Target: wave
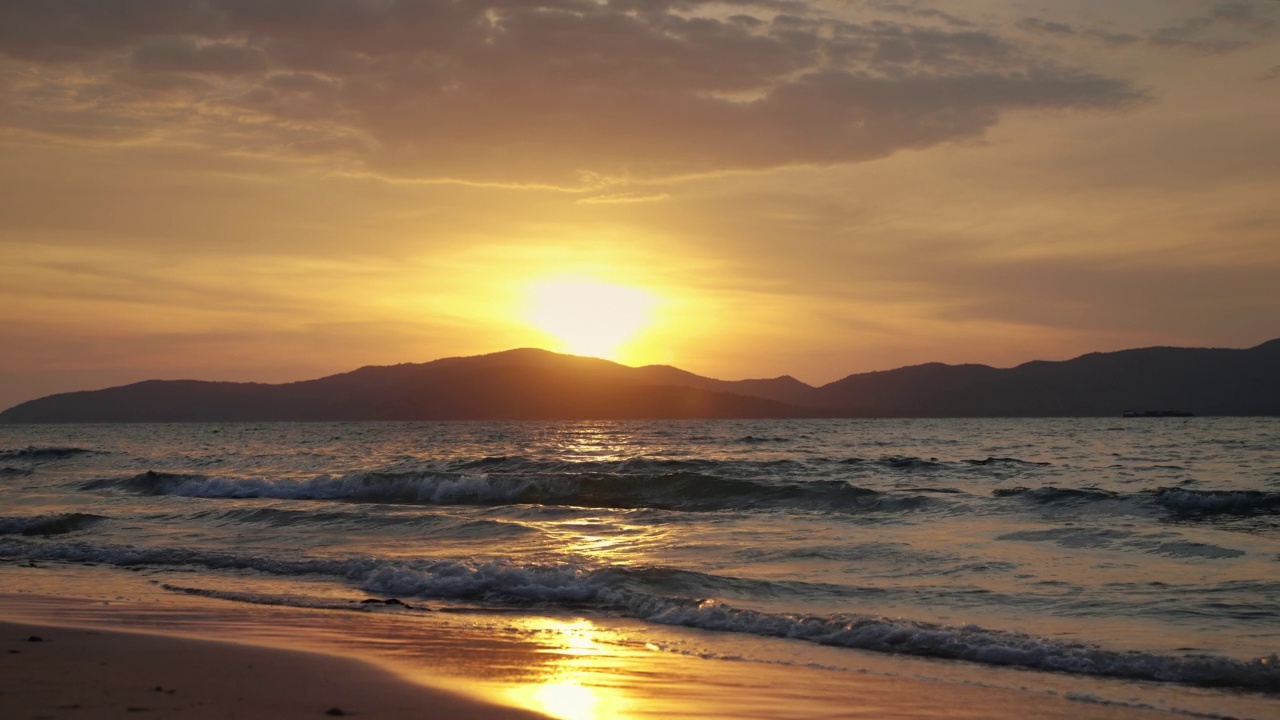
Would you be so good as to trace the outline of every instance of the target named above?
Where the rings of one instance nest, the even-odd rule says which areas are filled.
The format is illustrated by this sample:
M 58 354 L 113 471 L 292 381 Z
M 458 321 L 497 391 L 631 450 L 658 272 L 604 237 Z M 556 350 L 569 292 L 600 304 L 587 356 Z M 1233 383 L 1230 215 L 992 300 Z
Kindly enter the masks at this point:
M 445 537 L 449 539 L 487 539 L 534 534 L 538 532 L 535 528 L 521 523 L 489 519 L 465 520 L 435 515 L 413 514 L 382 515 L 363 512 L 300 510 L 281 508 L 254 508 L 214 512 L 197 513 L 196 518 L 207 518 L 223 522 L 285 528 L 303 525 L 322 525 L 332 528 L 341 528 L 349 532 L 366 532 L 386 528 L 413 528 L 419 537 Z
M 689 472 L 738 477 L 754 477 L 782 472 L 806 475 L 853 471 L 875 473 L 907 474 L 952 471 L 968 475 L 989 473 L 997 475 L 1029 471 L 1051 464 L 1010 457 L 988 457 L 980 459 L 945 460 L 907 455 L 886 455 L 878 457 L 737 459 L 636 457 L 618 460 L 555 460 L 513 455 L 458 459 L 430 466 L 433 471 L 458 473 L 481 472 L 497 472 L 547 475 L 595 473 L 613 475 L 645 475 L 680 472 Z M 758 445 L 790 443 L 792 438 L 748 435 L 732 440 L 733 444 Z
M 1127 494 L 1095 488 L 1063 488 L 1051 485 L 1037 488 L 1017 487 L 992 490 L 992 496 L 1024 498 L 1045 505 L 1075 505 L 1106 501 L 1118 501 L 1140 506 L 1154 506 L 1184 518 L 1197 518 L 1224 515 L 1244 516 L 1280 513 L 1280 493 L 1254 490 L 1197 490 L 1181 488 L 1160 488 Z
M 1178 514 L 1195 516 L 1214 515 L 1245 515 L 1280 513 L 1280 492 L 1271 492 L 1251 490 L 1194 490 L 1178 488 L 1161 488 L 1153 492 L 1156 503 Z
M 1042 504 L 1075 504 L 1117 499 L 1121 496 L 1117 493 L 1093 488 L 1061 488 L 1053 486 L 1046 486 L 1038 488 L 1017 487 L 1013 488 L 996 489 L 991 494 L 996 497 L 1023 497 Z
M 1182 540 L 1174 541 L 1167 540 L 1168 533 L 1144 535 L 1135 531 L 1085 526 L 1020 531 L 998 535 L 995 540 L 1030 542 L 1052 542 L 1066 548 L 1086 548 L 1131 549 L 1152 554 L 1183 558 L 1226 559 L 1246 556 L 1245 551 L 1213 544 Z
M 430 468 L 441 473 L 496 472 L 548 475 L 571 474 L 644 475 L 685 472 L 734 477 L 755 477 L 786 472 L 791 474 L 828 476 L 833 473 L 930 474 L 951 471 L 971 476 L 976 473 L 1000 476 L 1031 471 L 1051 464 L 1010 457 L 988 457 L 980 459 L 945 460 L 907 455 L 887 455 L 876 457 L 813 458 L 729 459 L 636 457 L 619 460 L 549 460 L 518 456 L 490 456 L 452 461 Z M 748 435 L 735 439 L 733 443 L 752 445 L 794 442 L 790 438 Z
M 1030 461 L 1009 457 L 990 457 L 981 460 L 975 459 L 964 460 L 964 462 L 971 465 L 988 466 L 994 465 L 1031 466 L 1048 466 L 1052 463 L 1046 462 Z
M 849 513 L 899 513 L 950 507 L 956 502 L 967 503 L 974 496 L 952 487 L 901 486 L 891 490 L 876 490 L 853 484 L 849 479 L 791 474 L 784 466 L 752 476 L 704 472 L 728 467 L 716 460 L 639 460 L 577 464 L 528 460 L 521 457 L 489 457 L 450 464 L 453 470 L 397 472 L 357 472 L 339 476 L 323 475 L 304 480 L 225 476 L 148 471 L 131 477 L 94 480 L 81 486 L 85 489 L 120 489 L 139 494 L 210 498 L 302 500 L 480 506 L 531 505 L 570 507 L 666 510 L 692 512 L 735 510 L 786 510 Z M 1092 487 L 1077 488 L 1048 485 L 1039 487 L 1018 486 L 991 490 L 991 497 L 1021 500 L 1048 507 L 1073 507 L 1103 502 L 1114 503 L 1113 509 L 1135 511 L 1161 510 L 1183 519 L 1280 514 L 1280 492 L 1253 490 L 1199 490 L 1166 487 L 1127 493 Z M 888 460 L 910 466 L 938 464 L 931 460 L 897 456 Z M 580 472 L 545 472 L 546 467 L 588 467 Z M 1028 464 L 1017 459 L 989 458 L 997 463 Z M 838 461 L 843 464 L 873 462 L 854 458 Z M 987 460 L 963 462 L 988 466 Z
M 839 615 L 794 615 L 735 608 L 715 601 L 665 596 L 644 590 L 644 569 L 618 567 L 590 568 L 571 564 L 523 565 L 501 561 L 394 561 L 365 557 L 332 560 L 276 557 L 172 548 L 142 548 L 120 545 L 0 539 L 0 557 L 89 562 L 128 566 L 194 566 L 214 570 L 251 570 L 277 575 L 323 575 L 345 580 L 366 593 L 412 598 L 462 600 L 521 607 L 586 608 L 659 624 L 799 640 L 831 646 L 1055 672 L 1196 685 L 1239 688 L 1280 694 L 1280 658 L 1274 655 L 1249 661 L 1210 655 L 1179 655 L 1105 649 L 1096 645 L 971 626 L 956 627 L 898 618 Z
M 84 454 L 97 454 L 99 451 L 75 447 L 44 447 L 30 446 L 26 448 L 0 450 L 0 460 L 10 460 L 43 461 L 56 460 Z
M 924 459 L 919 457 L 890 455 L 876 459 L 857 457 L 846 458 L 838 461 L 840 465 L 853 466 L 864 466 L 896 470 L 936 470 L 945 467 L 945 463 L 935 458 Z
M 451 461 L 429 468 L 433 471 L 444 473 L 504 473 L 538 475 L 576 475 L 595 474 L 617 476 L 635 475 L 640 476 L 686 472 L 741 477 L 757 476 L 762 473 L 786 471 L 803 473 L 808 469 L 805 461 L 791 459 L 749 460 L 733 460 L 702 458 L 679 458 L 635 457 L 618 460 L 549 460 L 518 456 L 489 456 Z
M 30 469 L 5 466 L 6 467 L 0 467 L 0 478 L 22 477 L 29 476 L 34 473 Z
M 83 486 L 87 489 L 119 488 L 143 494 L 212 498 L 253 498 L 482 506 L 520 504 L 695 511 L 770 509 L 811 509 L 841 512 L 901 512 L 919 509 L 935 501 L 921 495 L 879 491 L 858 487 L 841 480 L 787 481 L 725 477 L 684 471 L 653 475 L 605 475 L 590 473 L 571 475 L 539 475 L 496 473 L 469 475 L 442 473 L 357 473 L 341 476 L 322 476 L 306 480 L 222 477 L 149 471 L 123 480 L 95 480 Z
M 0 517 L 0 535 L 25 535 L 29 536 L 66 534 L 86 529 L 106 519 L 104 516 L 82 513 L 67 513 L 21 517 Z

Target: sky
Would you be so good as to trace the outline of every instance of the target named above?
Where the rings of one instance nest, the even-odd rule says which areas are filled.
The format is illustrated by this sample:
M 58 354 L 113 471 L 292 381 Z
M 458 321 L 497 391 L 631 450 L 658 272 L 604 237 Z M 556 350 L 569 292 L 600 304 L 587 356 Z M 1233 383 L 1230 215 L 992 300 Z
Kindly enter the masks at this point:
M 609 357 L 631 364 L 665 363 L 725 380 L 790 374 L 815 385 L 855 373 L 933 361 L 1001 365 L 1151 345 L 1249 347 L 1280 335 L 1280 0 L 919 0 L 0 0 L 0 408 L 47 394 L 163 378 L 289 382 L 352 369 L 533 346 Z

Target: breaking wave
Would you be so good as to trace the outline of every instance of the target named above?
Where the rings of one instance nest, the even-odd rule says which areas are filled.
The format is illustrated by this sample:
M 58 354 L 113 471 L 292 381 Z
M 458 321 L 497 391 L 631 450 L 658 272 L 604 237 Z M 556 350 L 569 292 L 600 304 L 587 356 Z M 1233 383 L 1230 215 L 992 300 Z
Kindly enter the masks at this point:
M 1181 488 L 1161 488 L 1126 494 L 1094 488 L 1066 488 L 1047 486 L 1036 488 L 1018 487 L 992 490 L 992 496 L 1020 498 L 1046 505 L 1075 505 L 1105 501 L 1116 501 L 1156 507 L 1188 518 L 1228 515 L 1243 516 L 1280 513 L 1280 493 L 1254 490 L 1197 490 Z
M 1162 488 L 1154 491 L 1155 500 L 1158 504 L 1178 514 L 1191 515 L 1248 515 L 1280 512 L 1280 493 L 1251 490 L 1237 491 L 1193 490 L 1177 488 Z
M 356 473 L 340 476 L 322 476 L 306 480 L 222 477 L 149 471 L 123 480 L 96 480 L 85 485 L 86 489 L 120 488 L 141 494 L 212 498 L 255 498 L 484 506 L 522 504 L 698 511 L 768 509 L 814 509 L 849 512 L 902 512 L 921 508 L 936 501 L 918 494 L 876 491 L 856 486 L 842 480 L 812 480 L 790 481 L 726 477 L 685 471 L 646 475 L 607 475 L 595 473 L 540 475 L 495 472 L 473 475 L 450 473 Z
M 237 509 L 222 512 L 198 512 L 195 517 L 231 523 L 286 528 L 302 525 L 322 525 L 332 530 L 340 529 L 349 532 L 359 532 L 381 528 L 408 528 L 417 532 L 419 537 L 443 536 L 452 539 L 485 539 L 529 535 L 538 532 L 533 527 L 515 522 L 491 519 L 465 520 L 436 515 L 412 514 L 377 515 L 355 512 L 302 510 L 269 507 L 265 508 Z
M 959 627 L 894 618 L 844 615 L 791 615 L 736 608 L 714 601 L 669 596 L 647 591 L 643 569 L 619 567 L 591 568 L 567 563 L 542 565 L 456 560 L 432 561 L 394 561 L 369 557 L 334 559 L 285 558 L 173 548 L 144 548 L 122 545 L 0 539 L 0 557 L 103 563 L 121 566 L 194 566 L 214 570 L 250 570 L 282 576 L 321 575 L 341 579 L 368 593 L 422 599 L 476 601 L 505 606 L 592 609 L 659 624 L 799 640 L 830 646 L 1057 672 L 1205 686 L 1232 687 L 1280 694 L 1280 659 L 1274 655 L 1247 661 L 1212 655 L 1179 655 L 1105 649 L 1096 645 L 967 625 Z

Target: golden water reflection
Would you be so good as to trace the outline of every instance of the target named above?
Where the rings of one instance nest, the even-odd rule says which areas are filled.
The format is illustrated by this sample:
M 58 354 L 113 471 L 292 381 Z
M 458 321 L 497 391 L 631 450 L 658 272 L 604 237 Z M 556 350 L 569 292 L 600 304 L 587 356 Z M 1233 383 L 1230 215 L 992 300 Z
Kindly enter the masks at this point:
M 617 679 L 633 661 L 630 645 L 621 635 L 598 627 L 586 618 L 567 620 L 531 617 L 518 621 L 519 629 L 533 639 L 542 662 L 535 664 L 536 674 L 520 684 L 504 691 L 506 702 L 562 720 L 596 720 L 636 717 L 636 700 Z M 649 449 L 616 423 L 586 421 L 556 428 L 551 441 L 560 460 L 572 462 L 621 462 L 645 455 Z M 637 540 L 649 532 L 610 522 L 606 529 L 598 518 L 577 518 L 565 522 L 550 524 L 545 530 L 556 536 L 562 552 L 598 559 L 617 565 L 626 565 Z M 641 647 L 640 652 L 652 652 Z
M 571 680 L 562 682 L 544 684 L 534 686 L 528 690 L 527 702 L 522 704 L 545 714 L 565 720 L 594 720 L 602 715 L 597 711 L 601 700 L 594 689 Z
M 627 523 L 624 517 L 626 511 L 609 507 L 598 516 L 543 522 L 540 529 L 548 537 L 554 539 L 554 546 L 560 554 L 590 559 L 613 566 L 622 566 L 645 560 L 648 549 L 666 547 L 669 533 L 658 526 Z M 547 442 L 555 448 L 558 459 L 570 463 L 620 463 L 624 469 L 630 461 L 638 461 L 651 456 L 652 448 L 643 442 L 639 435 L 612 421 L 582 421 L 553 427 Z M 600 472 L 597 468 L 585 466 L 583 472 Z
M 561 459 L 572 462 L 591 461 L 601 461 L 610 462 L 626 460 L 644 455 L 648 449 L 646 445 L 639 443 L 636 435 L 620 427 L 618 423 L 610 421 L 584 421 L 556 429 L 555 436 L 551 441 Z
M 613 633 L 599 628 L 588 619 L 560 620 L 549 618 L 528 618 L 519 624 L 532 635 L 545 662 L 538 665 L 539 676 L 506 691 L 507 700 L 515 705 L 564 720 L 593 720 L 628 717 L 630 701 L 618 688 L 604 680 L 617 669 L 601 665 L 610 665 L 618 658 L 617 638 L 612 637 Z

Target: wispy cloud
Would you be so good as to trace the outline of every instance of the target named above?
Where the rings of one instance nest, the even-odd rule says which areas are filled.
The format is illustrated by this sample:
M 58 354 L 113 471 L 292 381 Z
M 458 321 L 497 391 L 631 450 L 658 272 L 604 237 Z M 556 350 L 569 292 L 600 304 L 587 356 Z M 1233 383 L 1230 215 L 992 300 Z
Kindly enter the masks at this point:
M 589 204 L 620 204 L 654 202 L 670 199 L 670 195 L 666 193 L 645 193 L 626 192 L 595 195 L 582 198 L 578 202 Z
M 1079 25 L 1037 17 L 1024 18 L 1015 25 L 1023 31 L 1049 38 L 1085 38 L 1113 48 L 1126 47 L 1141 43 L 1153 47 L 1190 51 L 1209 54 L 1222 54 L 1242 49 L 1273 37 L 1280 22 L 1272 16 L 1277 14 L 1279 5 L 1273 2 L 1262 3 L 1238 0 L 1214 3 L 1206 12 L 1188 17 L 1177 23 L 1148 29 L 1141 32 L 1116 32 L 1103 27 Z

